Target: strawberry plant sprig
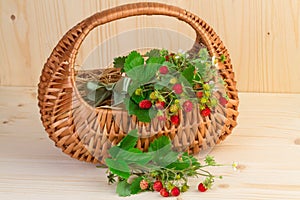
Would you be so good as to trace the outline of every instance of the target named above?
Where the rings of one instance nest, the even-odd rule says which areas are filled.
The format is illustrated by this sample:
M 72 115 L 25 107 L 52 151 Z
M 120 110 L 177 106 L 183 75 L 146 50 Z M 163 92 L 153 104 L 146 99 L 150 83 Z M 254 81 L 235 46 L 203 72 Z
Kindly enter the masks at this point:
M 152 49 L 144 55 L 136 51 L 132 51 L 128 55 L 115 58 L 113 64 L 115 68 L 119 68 L 123 74 L 123 78 L 116 82 L 107 85 L 102 83 L 92 82 L 88 82 L 86 86 L 88 101 L 95 102 L 94 106 L 101 106 L 109 98 L 114 97 L 114 105 L 108 106 L 119 106 L 126 109 L 130 115 L 134 115 L 142 122 L 151 122 L 152 119 L 156 118 L 160 121 L 169 121 L 174 125 L 179 125 L 180 121 L 180 111 L 186 112 L 190 112 L 198 107 L 202 116 L 206 117 L 210 115 L 218 105 L 226 107 L 228 100 L 225 90 L 226 85 L 224 80 L 218 74 L 217 65 L 225 59 L 224 55 L 219 58 L 210 56 L 206 48 L 202 48 L 195 54 L 185 52 L 171 53 L 167 50 Z
M 215 178 L 223 178 L 220 176 L 215 176 L 203 168 L 210 166 L 219 166 L 211 156 L 207 156 L 203 165 L 193 156 L 186 153 L 180 153 L 172 150 L 172 145 L 170 140 L 167 136 L 162 136 L 152 141 L 147 152 L 143 152 L 135 147 L 138 141 L 138 135 L 137 130 L 132 130 L 123 139 L 119 144 L 110 148 L 109 153 L 111 157 L 106 159 L 106 163 L 108 167 L 108 182 L 111 183 L 117 182 L 117 187 L 116 192 L 121 196 L 127 196 L 146 191 L 158 191 L 163 196 L 178 196 L 182 192 L 187 191 L 189 187 L 188 182 L 188 177 L 193 177 L 202 176 L 207 177 L 203 183 L 203 187 L 207 189 L 211 187 Z

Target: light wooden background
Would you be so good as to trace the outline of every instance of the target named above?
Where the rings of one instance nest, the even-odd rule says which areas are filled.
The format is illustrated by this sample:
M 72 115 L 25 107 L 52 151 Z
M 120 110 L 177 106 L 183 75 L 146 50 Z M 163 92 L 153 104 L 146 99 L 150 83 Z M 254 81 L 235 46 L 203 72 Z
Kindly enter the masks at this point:
M 195 13 L 211 25 L 222 39 L 230 52 L 240 91 L 254 92 L 277 92 L 300 93 L 300 0 L 164 0 L 155 0 L 159 2 L 163 2 L 179 6 Z M 53 48 L 66 31 L 83 19 L 98 11 L 118 5 L 138 1 L 136 0 L 12 0 L 0 0 L 0 85 L 25 86 L 33 86 L 37 84 L 42 67 Z M 186 38 L 192 39 L 194 35 L 193 31 L 186 25 L 166 17 L 138 17 L 120 21 L 103 26 L 93 32 L 85 42 L 78 56 L 77 61 L 79 65 L 83 65 L 92 52 L 101 52 L 97 59 L 103 61 L 104 57 L 111 60 L 115 53 L 124 53 L 124 51 L 136 46 L 142 46 L 150 42 L 152 46 L 167 40 L 158 38 L 165 38 L 162 32 L 150 36 L 138 35 L 137 40 L 131 39 L 124 44 L 120 42 L 120 38 L 111 39 L 99 48 L 93 51 L 100 43 L 112 37 L 124 34 L 137 28 L 154 27 L 161 27 L 170 30 L 166 35 L 171 34 L 170 38 L 176 37 L 169 42 L 170 48 L 176 48 L 181 45 L 177 37 L 181 37 L 184 33 Z M 180 34 L 176 36 L 175 32 Z

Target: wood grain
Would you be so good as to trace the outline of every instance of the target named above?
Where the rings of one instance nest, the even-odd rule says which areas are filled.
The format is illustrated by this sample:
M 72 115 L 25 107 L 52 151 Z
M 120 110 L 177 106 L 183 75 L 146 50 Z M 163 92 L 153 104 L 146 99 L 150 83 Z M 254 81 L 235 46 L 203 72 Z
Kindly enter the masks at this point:
M 239 124 L 228 138 L 213 149 L 210 153 L 217 161 L 228 165 L 223 167 L 211 168 L 211 172 L 225 176 L 222 180 L 216 180 L 213 189 L 205 193 L 196 192 L 197 184 L 203 179 L 197 178 L 190 180 L 190 190 L 179 197 L 190 200 L 197 199 L 252 200 L 256 199 L 265 200 L 298 200 L 300 195 L 300 133 L 300 94 L 272 94 L 240 93 L 240 114 L 238 120 Z M 121 199 L 115 193 L 115 185 L 109 186 L 106 181 L 105 169 L 97 169 L 95 165 L 81 162 L 73 159 L 62 153 L 51 141 L 44 130 L 40 121 L 36 99 L 36 88 L 24 87 L 0 87 L 0 199 L 29 199 L 33 200 L 48 199 L 72 199 L 76 200 L 89 199 Z M 130 199 L 161 199 L 160 194 L 148 192 L 130 197 Z M 230 165 L 234 161 L 240 162 L 238 171 L 233 171 Z
M 225 0 L 221 1 L 215 0 L 208 1 L 204 0 L 158 0 L 156 1 L 180 6 L 195 13 L 209 23 L 221 37 L 230 52 L 240 91 L 299 93 L 300 69 L 299 65 L 300 57 L 300 0 L 251 0 L 247 1 Z M 43 1 L 33 0 L 0 0 L 0 58 L 1 62 L 0 85 L 25 86 L 33 86 L 37 84 L 42 67 L 53 48 L 66 31 L 83 19 L 99 11 L 119 5 L 127 3 L 137 2 L 139 0 L 121 0 L 103 1 L 89 0 L 85 1 L 77 0 L 47 0 Z M 135 48 L 149 45 L 174 49 L 180 48 L 185 49 L 189 42 L 179 42 L 185 39 L 189 41 L 194 40 L 194 33 L 187 25 L 180 23 L 176 20 L 165 17 L 137 17 L 115 22 L 102 26 L 90 34 L 80 50 L 77 60 L 78 65 L 86 65 L 94 67 L 105 66 L 112 61 L 113 57 Z M 164 32 L 160 31 L 156 33 L 146 35 L 141 31 L 133 31 L 137 29 L 144 29 L 148 27 L 159 27 L 169 31 Z M 131 31 L 131 39 L 127 40 L 119 36 Z

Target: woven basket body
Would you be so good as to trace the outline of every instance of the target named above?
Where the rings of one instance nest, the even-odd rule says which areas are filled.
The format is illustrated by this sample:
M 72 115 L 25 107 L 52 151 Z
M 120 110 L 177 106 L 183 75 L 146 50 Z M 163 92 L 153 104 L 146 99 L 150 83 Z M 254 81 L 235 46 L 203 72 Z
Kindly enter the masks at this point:
M 170 137 L 174 146 L 181 150 L 187 150 L 191 153 L 197 153 L 201 150 L 214 145 L 231 133 L 236 124 L 236 120 L 238 113 L 238 98 L 235 81 L 229 54 L 227 50 L 220 39 L 210 26 L 197 16 L 183 9 L 176 7 L 158 3 L 136 3 L 121 6 L 98 13 L 82 21 L 66 33 L 54 49 L 44 66 L 40 79 L 38 94 L 39 104 L 42 122 L 51 139 L 67 154 L 79 160 L 97 163 L 97 162 L 104 163 L 104 158 L 106 158 L 108 149 L 113 145 L 117 144 L 131 129 L 138 129 L 141 134 L 137 147 L 143 150 L 147 150 L 149 144 L 153 139 L 162 135 L 166 135 Z M 181 112 L 181 118 L 184 122 L 184 126 L 180 126 L 175 127 L 170 124 L 162 124 L 154 119 L 150 124 L 139 122 L 135 116 L 128 117 L 127 111 L 121 110 L 115 110 L 104 108 L 94 108 L 84 101 L 76 87 L 74 63 L 79 49 L 83 41 L 90 31 L 97 27 L 109 22 L 124 18 L 139 15 L 163 15 L 177 18 L 187 23 L 195 30 L 196 34 L 195 44 L 190 51 L 196 51 L 200 43 L 206 46 L 211 56 L 218 56 L 225 55 L 227 60 L 222 64 L 218 65 L 220 74 L 227 84 L 226 90 L 229 100 L 224 110 L 219 107 L 219 114 L 225 116 L 225 119 L 218 118 L 218 115 L 211 115 L 207 117 L 200 117 L 199 110 L 195 109 L 190 113 L 186 114 Z

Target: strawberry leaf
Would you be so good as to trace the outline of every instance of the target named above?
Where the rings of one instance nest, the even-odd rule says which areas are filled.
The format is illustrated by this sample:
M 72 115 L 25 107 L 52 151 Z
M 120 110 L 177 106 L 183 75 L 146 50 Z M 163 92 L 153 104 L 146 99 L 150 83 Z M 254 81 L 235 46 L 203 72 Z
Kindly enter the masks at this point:
M 129 196 L 130 196 L 131 192 L 130 188 L 130 184 L 128 184 L 126 180 L 122 180 L 124 181 L 120 181 L 118 182 L 116 191 L 119 196 L 124 196 L 122 197 Z
M 115 68 L 124 68 L 124 67 L 126 56 L 124 56 L 120 57 L 114 58 L 114 60 L 113 64 Z
M 132 51 L 126 58 L 125 60 L 124 67 L 124 71 L 127 72 L 135 68 L 136 67 L 143 66 L 144 64 L 144 59 L 141 55 L 141 54 L 136 51 Z
M 140 183 L 143 179 L 143 177 L 138 177 L 134 179 L 130 187 L 130 190 L 131 194 L 137 194 L 141 192 L 142 190 L 140 186 Z
M 160 57 L 160 50 L 158 49 L 151 49 L 150 51 L 145 54 L 145 56 L 150 57 L 148 58 L 153 57 Z
M 111 172 L 116 175 L 120 177 L 125 179 L 129 178 L 130 174 L 130 169 L 126 162 L 123 160 L 114 160 L 110 158 L 106 158 L 105 162 Z

